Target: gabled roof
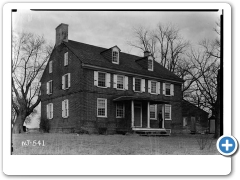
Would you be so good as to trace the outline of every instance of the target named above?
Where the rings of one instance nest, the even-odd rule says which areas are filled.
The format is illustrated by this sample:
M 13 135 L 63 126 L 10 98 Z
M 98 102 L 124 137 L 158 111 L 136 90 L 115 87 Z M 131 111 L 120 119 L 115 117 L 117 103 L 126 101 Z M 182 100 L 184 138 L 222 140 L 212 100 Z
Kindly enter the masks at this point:
M 134 61 L 143 58 L 141 57 L 121 52 L 119 54 L 119 64 L 115 64 L 110 62 L 106 59 L 105 59 L 101 53 L 102 52 L 108 49 L 100 47 L 99 47 L 78 42 L 70 40 L 67 41 L 69 42 L 63 42 L 84 64 L 92 65 L 101 67 L 106 68 L 123 71 L 133 73 L 149 76 L 159 78 L 171 80 L 176 81 L 181 83 L 184 81 L 183 80 L 159 64 L 159 63 L 155 62 L 154 71 L 149 71 L 144 69 Z

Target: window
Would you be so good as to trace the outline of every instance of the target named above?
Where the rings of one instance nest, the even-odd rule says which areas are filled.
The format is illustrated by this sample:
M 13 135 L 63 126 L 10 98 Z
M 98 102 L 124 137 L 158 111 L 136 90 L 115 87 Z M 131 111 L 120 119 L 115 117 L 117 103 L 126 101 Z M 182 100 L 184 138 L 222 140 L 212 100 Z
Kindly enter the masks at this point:
M 157 119 L 157 105 L 156 104 L 154 105 L 150 105 L 149 109 L 150 107 L 150 119 Z
M 117 76 L 117 89 L 124 89 L 124 76 L 118 75 Z
M 165 120 L 171 120 L 171 105 L 165 104 Z
M 113 87 L 119 90 L 128 90 L 128 77 L 123 75 L 118 75 L 114 74 L 113 77 L 113 82 L 114 80 L 113 85 Z
M 166 95 L 171 95 L 171 93 L 170 84 L 166 84 Z
M 70 79 L 70 73 L 68 73 L 62 76 L 62 88 L 63 90 L 68 89 L 69 89 L 70 85 L 70 81 L 71 77 Z
M 67 66 L 68 64 L 68 53 L 67 51 L 64 55 L 64 66 Z
M 149 71 L 153 71 L 153 59 L 148 59 L 148 69 Z
M 53 90 L 53 81 L 51 80 L 47 82 L 47 92 L 48 96 L 50 94 L 52 94 Z
M 174 96 L 174 84 L 167 83 L 163 83 L 163 94 L 167 96 Z
M 118 64 L 119 64 L 119 55 L 118 51 L 114 51 L 116 50 L 112 51 L 112 62 Z
M 50 61 L 49 64 L 49 73 L 52 73 L 52 61 Z
M 109 73 L 94 71 L 94 86 L 101 87 L 103 88 L 110 87 L 111 83 L 111 77 L 110 73 Z
M 116 117 L 119 118 L 124 118 L 124 104 L 122 103 L 117 103 L 116 106 Z
M 97 100 L 97 116 L 100 117 L 107 117 L 107 99 L 99 98 Z
M 66 100 L 62 101 L 62 117 L 65 118 L 69 117 L 69 102 L 67 98 Z
M 102 87 L 106 87 L 106 73 L 99 72 L 98 75 L 98 86 Z
M 52 119 L 53 117 L 53 103 L 49 103 L 48 105 L 47 103 L 47 119 Z
M 153 81 L 151 81 L 151 93 L 156 94 L 157 92 L 157 82 Z
M 141 79 L 137 78 L 135 78 L 135 91 L 137 92 L 141 92 Z

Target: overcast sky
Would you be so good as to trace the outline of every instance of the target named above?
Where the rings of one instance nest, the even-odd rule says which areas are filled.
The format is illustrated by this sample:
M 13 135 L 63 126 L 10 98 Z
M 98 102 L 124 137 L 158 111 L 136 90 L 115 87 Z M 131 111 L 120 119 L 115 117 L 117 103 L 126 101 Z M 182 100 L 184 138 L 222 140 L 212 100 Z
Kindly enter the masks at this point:
M 39 35 L 44 35 L 46 39 L 54 44 L 55 42 L 55 28 L 61 23 L 65 23 L 69 25 L 69 39 L 72 40 L 107 48 L 117 45 L 122 51 L 137 55 L 141 55 L 139 51 L 127 45 L 127 41 L 132 40 L 132 32 L 133 27 L 144 26 L 152 30 L 159 22 L 164 24 L 171 23 L 180 29 L 180 33 L 185 39 L 190 41 L 194 44 L 205 38 L 209 39 L 214 38 L 216 34 L 212 31 L 215 26 L 215 22 L 219 19 L 220 12 L 143 12 L 125 12 L 121 11 L 117 12 L 116 11 L 108 12 L 94 11 L 90 12 L 68 11 L 41 11 L 19 10 L 15 13 L 12 13 L 13 21 L 13 29 L 19 32 L 23 31 L 28 32 L 34 32 Z

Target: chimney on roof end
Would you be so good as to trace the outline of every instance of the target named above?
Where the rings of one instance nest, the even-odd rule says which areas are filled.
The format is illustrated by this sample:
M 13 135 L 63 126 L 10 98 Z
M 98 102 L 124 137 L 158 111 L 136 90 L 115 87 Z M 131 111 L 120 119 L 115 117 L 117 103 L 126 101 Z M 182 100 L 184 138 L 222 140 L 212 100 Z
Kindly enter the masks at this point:
M 61 44 L 62 42 L 63 41 L 68 42 L 68 24 L 65 24 L 61 23 L 60 25 L 56 27 L 56 39 L 55 46 L 57 46 Z
M 151 53 L 148 51 L 144 51 L 144 57 L 146 57 L 150 55 Z

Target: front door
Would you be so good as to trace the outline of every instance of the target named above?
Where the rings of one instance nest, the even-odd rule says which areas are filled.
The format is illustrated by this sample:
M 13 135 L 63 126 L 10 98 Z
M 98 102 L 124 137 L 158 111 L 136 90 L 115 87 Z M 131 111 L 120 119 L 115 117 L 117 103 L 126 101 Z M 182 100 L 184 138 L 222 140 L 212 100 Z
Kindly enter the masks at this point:
M 136 103 L 135 101 L 134 106 L 134 127 L 142 127 L 142 108 L 141 103 Z

